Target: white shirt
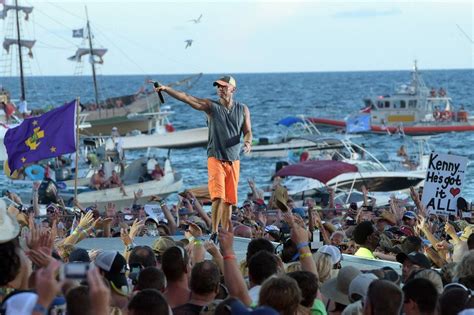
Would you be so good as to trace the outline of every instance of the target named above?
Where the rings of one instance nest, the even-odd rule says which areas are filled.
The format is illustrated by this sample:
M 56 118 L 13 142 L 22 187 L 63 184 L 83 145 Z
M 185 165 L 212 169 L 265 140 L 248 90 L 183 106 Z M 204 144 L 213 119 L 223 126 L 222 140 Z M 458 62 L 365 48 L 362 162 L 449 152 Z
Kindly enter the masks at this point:
M 27 105 L 27 101 L 25 100 L 18 102 L 18 111 L 23 114 L 28 112 Z

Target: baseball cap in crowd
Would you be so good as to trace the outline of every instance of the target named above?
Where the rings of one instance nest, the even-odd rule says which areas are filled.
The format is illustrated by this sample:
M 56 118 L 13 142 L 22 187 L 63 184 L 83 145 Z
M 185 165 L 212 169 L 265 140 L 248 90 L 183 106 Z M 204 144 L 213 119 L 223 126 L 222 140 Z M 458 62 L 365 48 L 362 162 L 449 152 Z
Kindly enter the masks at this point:
M 398 262 L 403 264 L 406 259 L 407 259 L 413 264 L 427 269 L 431 268 L 431 264 L 428 258 L 423 254 L 416 252 L 409 253 L 408 255 L 402 252 L 396 255 L 396 259 Z
M 294 214 L 298 214 L 301 218 L 305 218 L 307 216 L 306 213 L 305 209 L 303 208 L 293 208 L 292 211 Z
M 349 287 L 353 279 L 355 279 L 361 272 L 356 268 L 352 266 L 346 266 L 339 270 L 339 272 L 336 278 L 333 278 L 327 281 L 322 285 L 321 290 L 322 294 L 327 298 L 344 305 L 349 305 L 350 303 L 348 295 L 349 295 Z
M 401 278 L 400 276 L 395 269 L 391 268 L 392 267 L 385 266 L 380 269 L 383 273 L 382 281 L 383 280 L 385 280 L 390 281 L 398 285 L 400 284 Z
M 273 225 L 269 225 L 264 228 L 265 232 L 272 236 L 275 239 L 279 239 L 280 237 L 280 230 L 277 226 Z
M 229 85 L 234 87 L 235 89 L 236 87 L 236 81 L 232 76 L 226 75 L 228 76 L 224 76 L 213 82 L 213 86 L 220 85 L 228 86 Z
M 69 262 L 79 262 L 90 263 L 91 261 L 88 253 L 87 250 L 86 250 L 82 248 L 76 248 L 70 253 L 69 258 Z
M 155 253 L 156 254 L 161 255 L 169 248 L 173 246 L 175 246 L 175 242 L 173 239 L 166 237 L 160 237 L 160 238 L 154 241 L 152 245 L 152 248 Z
M 120 292 L 124 294 L 128 294 L 128 284 L 126 276 L 127 266 L 127 261 L 120 253 L 116 251 L 107 250 L 101 252 L 96 258 L 94 263 L 98 267 L 104 272 L 104 276 L 110 283 L 112 288 L 116 291 Z
M 277 311 L 270 307 L 266 306 L 261 306 L 254 309 L 247 308 L 243 303 L 238 300 L 235 300 L 230 303 L 231 313 L 233 315 L 276 315 L 280 314 Z
M 327 254 L 331 256 L 331 263 L 334 265 L 341 261 L 342 259 L 342 255 L 340 251 L 336 246 L 330 245 L 323 245 L 323 246 L 319 248 L 317 252 L 323 253 Z
M 38 295 L 32 291 L 26 290 L 17 290 L 10 294 L 5 297 L 1 306 L 0 313 L 5 315 L 28 314 L 32 314 L 34 307 L 36 304 L 38 299 Z
M 417 218 L 416 214 L 412 211 L 406 211 L 403 215 L 404 218 L 415 219 Z
M 367 294 L 368 289 L 371 282 L 378 279 L 379 278 L 375 275 L 371 273 L 362 273 L 364 274 L 360 274 L 353 279 L 349 286 L 349 299 L 352 303 L 353 302 L 360 300 L 364 300 Z
M 0 200 L 0 243 L 5 243 L 17 237 L 20 231 L 20 228 L 17 220 L 7 212 L 6 203 L 2 200 Z

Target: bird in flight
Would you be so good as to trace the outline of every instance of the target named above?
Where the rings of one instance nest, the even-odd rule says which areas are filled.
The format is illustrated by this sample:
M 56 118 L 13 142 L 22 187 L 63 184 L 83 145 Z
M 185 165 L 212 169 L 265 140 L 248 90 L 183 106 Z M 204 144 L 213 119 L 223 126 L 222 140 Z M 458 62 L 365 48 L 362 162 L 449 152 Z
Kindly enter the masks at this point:
M 192 45 L 193 41 L 192 39 L 187 39 L 189 40 L 185 40 L 186 45 L 185 48 L 186 49 Z
M 194 22 L 192 23 L 197 24 L 201 22 L 201 19 L 203 15 L 202 14 L 196 19 L 192 19 L 188 21 L 190 22 Z

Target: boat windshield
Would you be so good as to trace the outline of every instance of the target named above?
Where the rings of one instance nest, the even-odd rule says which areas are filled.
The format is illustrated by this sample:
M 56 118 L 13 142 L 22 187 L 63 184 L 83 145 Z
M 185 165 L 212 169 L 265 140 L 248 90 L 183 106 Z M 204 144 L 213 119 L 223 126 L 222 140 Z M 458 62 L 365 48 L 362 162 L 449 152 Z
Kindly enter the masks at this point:
M 359 172 L 376 171 L 385 171 L 381 165 L 368 161 L 357 161 L 357 162 L 352 163 L 356 165 L 359 171 Z

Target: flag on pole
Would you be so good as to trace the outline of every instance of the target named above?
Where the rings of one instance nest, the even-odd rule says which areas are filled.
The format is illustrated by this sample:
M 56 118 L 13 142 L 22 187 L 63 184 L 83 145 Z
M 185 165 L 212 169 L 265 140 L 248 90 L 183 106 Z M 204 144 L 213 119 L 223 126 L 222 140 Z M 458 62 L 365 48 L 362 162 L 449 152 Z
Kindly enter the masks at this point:
M 371 130 L 370 121 L 371 116 L 368 114 L 359 114 L 349 117 L 346 121 L 346 132 L 348 133 L 352 133 L 365 132 Z
M 84 36 L 84 29 L 82 28 L 80 29 L 74 29 L 73 32 L 72 37 L 75 38 L 83 38 Z
M 76 100 L 71 102 L 50 111 L 40 116 L 25 119 L 19 126 L 9 129 L 6 133 L 4 141 L 8 157 L 8 165 L 11 172 L 13 172 L 24 166 L 35 162 L 41 160 L 58 156 L 76 151 L 75 121 L 76 109 Z

